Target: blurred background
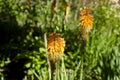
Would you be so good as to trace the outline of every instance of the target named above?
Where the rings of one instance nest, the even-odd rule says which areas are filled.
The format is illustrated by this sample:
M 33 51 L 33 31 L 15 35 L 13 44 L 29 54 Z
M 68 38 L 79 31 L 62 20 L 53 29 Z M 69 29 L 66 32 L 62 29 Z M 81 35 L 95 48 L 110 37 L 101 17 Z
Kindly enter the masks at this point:
M 24 77 L 24 80 L 48 80 L 48 67 L 45 49 L 44 44 L 44 33 L 47 33 L 47 35 L 52 32 L 56 32 L 60 34 L 65 39 L 66 43 L 65 51 L 64 54 L 62 62 L 60 65 L 62 69 L 65 69 L 65 72 L 61 72 L 55 76 L 55 80 L 79 80 L 79 69 L 81 58 L 81 54 L 80 49 L 81 45 L 80 38 L 79 21 L 80 15 L 80 11 L 85 8 L 91 8 L 92 12 L 92 14 L 90 14 L 94 17 L 93 26 L 93 27 L 91 31 L 87 40 L 86 50 L 86 54 L 84 56 L 84 61 L 83 80 L 120 80 L 120 1 L 118 0 L 55 0 L 57 1 L 55 10 L 51 9 L 51 7 L 54 1 L 52 0 L 0 0 L 0 80 L 22 80 Z M 64 3 L 69 3 L 69 5 L 64 5 Z

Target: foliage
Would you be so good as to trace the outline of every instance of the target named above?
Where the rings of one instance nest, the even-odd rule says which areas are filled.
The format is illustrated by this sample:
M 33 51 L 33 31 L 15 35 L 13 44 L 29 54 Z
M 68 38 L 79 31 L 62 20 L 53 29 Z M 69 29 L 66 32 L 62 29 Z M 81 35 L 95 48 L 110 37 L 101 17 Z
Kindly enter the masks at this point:
M 101 1 L 89 2 L 89 5 L 83 4 L 78 3 L 79 1 L 83 2 L 81 1 L 83 0 L 70 1 L 70 10 L 68 18 L 68 23 L 64 22 L 64 14 L 65 16 L 64 10 L 62 4 L 65 1 L 60 1 L 54 14 L 54 18 L 51 22 L 51 10 L 52 0 L 18 0 L 15 1 L 11 0 L 0 0 L 0 55 L 0 77 L 5 76 L 2 72 L 5 66 L 13 62 L 14 61 L 18 61 L 23 58 L 27 58 L 31 60 L 24 65 L 24 66 L 29 67 L 28 71 L 26 76 L 28 80 L 48 80 L 48 67 L 45 50 L 44 43 L 44 33 L 47 32 L 47 34 L 54 32 L 60 33 L 65 39 L 66 43 L 65 52 L 63 59 L 59 62 L 58 61 L 55 77 L 54 75 L 55 80 L 79 80 L 79 68 L 81 64 L 81 57 L 82 53 L 80 53 L 81 41 L 80 42 L 81 39 L 79 27 L 79 18 L 78 20 L 79 15 L 78 15 L 80 10 L 86 6 L 92 8 L 92 14 L 94 18 L 93 28 L 89 35 L 87 42 L 86 50 L 86 54 L 84 54 L 84 59 L 83 80 L 119 80 L 120 78 L 120 26 L 119 28 L 120 24 L 119 8 L 114 8 L 110 7 L 112 4 L 106 0 L 106 3 L 102 0 Z

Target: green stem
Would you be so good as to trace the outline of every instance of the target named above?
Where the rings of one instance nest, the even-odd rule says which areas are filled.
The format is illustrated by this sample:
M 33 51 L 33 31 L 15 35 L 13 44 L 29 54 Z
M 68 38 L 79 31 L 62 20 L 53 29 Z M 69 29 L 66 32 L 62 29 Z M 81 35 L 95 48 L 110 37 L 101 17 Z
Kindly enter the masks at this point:
M 54 80 L 54 76 L 55 68 L 55 62 L 50 61 L 51 71 L 51 80 Z
M 80 80 L 84 79 L 83 78 L 83 54 L 81 58 L 81 63 L 80 74 Z
M 86 51 L 85 49 L 86 45 L 86 40 L 82 40 L 81 51 L 81 55 L 82 53 L 81 57 L 81 61 L 80 74 L 80 80 L 83 80 L 83 70 L 84 66 L 83 68 L 84 64 L 84 55 Z
M 49 80 L 51 80 L 51 66 L 50 61 L 48 57 L 47 44 L 47 35 L 48 34 L 44 33 L 44 39 L 46 52 L 47 60 L 48 64 L 48 68 L 49 76 Z

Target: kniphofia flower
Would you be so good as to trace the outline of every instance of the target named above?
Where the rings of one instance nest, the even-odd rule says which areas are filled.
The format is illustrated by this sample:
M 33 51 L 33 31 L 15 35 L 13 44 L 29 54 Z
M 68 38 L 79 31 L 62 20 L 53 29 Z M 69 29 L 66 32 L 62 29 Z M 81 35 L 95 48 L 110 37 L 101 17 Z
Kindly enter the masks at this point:
M 48 48 L 48 54 L 50 61 L 54 62 L 59 59 L 61 59 L 59 58 L 63 55 L 65 46 L 65 42 L 64 38 L 61 38 L 59 34 L 55 33 L 51 33 L 49 36 L 48 41 L 48 45 L 47 50 Z
M 57 0 L 54 0 L 51 7 L 51 12 L 54 13 L 56 11 L 57 7 Z
M 69 2 L 65 2 L 64 1 L 63 6 L 65 13 L 65 20 L 67 23 L 68 13 L 69 15 L 70 3 Z
M 85 40 L 88 34 L 92 28 L 93 24 L 93 16 L 89 13 L 91 13 L 91 9 L 88 8 L 83 10 L 80 12 L 81 17 L 80 18 L 80 26 L 82 33 L 83 40 L 84 38 Z

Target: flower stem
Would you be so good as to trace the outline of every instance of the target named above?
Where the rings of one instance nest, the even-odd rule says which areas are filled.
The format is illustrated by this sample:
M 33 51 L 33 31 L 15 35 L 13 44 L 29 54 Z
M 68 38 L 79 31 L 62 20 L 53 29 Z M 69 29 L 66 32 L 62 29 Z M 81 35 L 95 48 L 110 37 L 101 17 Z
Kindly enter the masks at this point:
M 81 60 L 80 73 L 80 80 L 83 80 L 83 74 L 84 62 L 84 55 L 86 51 L 85 49 L 86 45 L 86 40 L 84 39 L 82 40 L 81 51 L 82 55 L 81 56 Z
M 51 68 L 50 61 L 48 57 L 47 44 L 47 40 L 46 33 L 44 33 L 44 39 L 46 52 L 47 60 L 48 64 L 48 68 L 49 76 L 49 80 L 51 80 Z
M 83 55 L 81 58 L 81 64 L 80 68 L 81 66 L 80 71 L 80 80 L 84 79 L 83 78 Z

